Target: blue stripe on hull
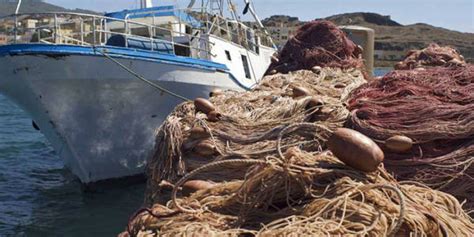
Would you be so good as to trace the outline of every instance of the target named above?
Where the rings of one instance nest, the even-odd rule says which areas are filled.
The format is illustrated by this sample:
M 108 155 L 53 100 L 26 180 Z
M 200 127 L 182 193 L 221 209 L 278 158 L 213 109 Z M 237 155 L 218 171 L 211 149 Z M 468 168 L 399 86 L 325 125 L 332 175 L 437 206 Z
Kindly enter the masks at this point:
M 172 64 L 177 64 L 185 66 L 196 67 L 203 69 L 218 70 L 227 72 L 229 71 L 226 65 L 212 62 L 210 61 L 191 58 L 149 51 L 135 49 L 105 46 L 101 46 L 94 48 L 85 46 L 63 45 L 39 44 L 14 44 L 10 45 L 0 46 L 0 56 L 13 55 L 29 55 L 33 54 L 54 55 L 87 55 L 104 56 L 96 50 L 104 51 L 111 56 L 122 58 L 146 60 Z

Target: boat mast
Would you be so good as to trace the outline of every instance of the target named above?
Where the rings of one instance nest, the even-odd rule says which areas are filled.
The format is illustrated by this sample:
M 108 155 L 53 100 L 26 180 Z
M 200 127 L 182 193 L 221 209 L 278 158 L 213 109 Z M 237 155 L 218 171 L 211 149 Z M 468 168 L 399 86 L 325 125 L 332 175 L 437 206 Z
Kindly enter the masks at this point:
M 142 0 L 140 1 L 141 5 L 141 8 L 149 8 L 153 7 L 152 0 Z
M 22 0 L 19 0 L 16 8 L 15 14 L 16 16 L 19 12 L 20 7 L 22 2 Z
M 245 7 L 244 14 L 246 13 L 245 11 L 249 11 L 257 23 L 258 25 L 268 37 L 270 41 L 270 42 L 275 49 L 277 48 L 273 41 L 273 40 L 270 36 L 265 27 L 262 23 L 260 19 L 256 13 L 255 8 L 254 10 L 253 3 L 249 0 L 244 0 L 244 1 L 246 5 Z

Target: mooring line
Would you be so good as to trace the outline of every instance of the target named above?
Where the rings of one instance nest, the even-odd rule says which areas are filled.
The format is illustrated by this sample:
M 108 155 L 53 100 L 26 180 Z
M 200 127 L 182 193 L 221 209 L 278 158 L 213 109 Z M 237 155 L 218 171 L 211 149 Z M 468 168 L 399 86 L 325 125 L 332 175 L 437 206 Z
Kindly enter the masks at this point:
M 98 52 L 113 62 L 118 65 L 123 69 L 137 78 L 141 80 L 154 88 L 159 90 L 172 96 L 176 97 L 185 101 L 191 101 L 191 100 L 183 96 L 173 92 L 161 86 L 156 84 L 140 75 L 110 56 L 104 51 L 100 50 L 95 47 L 94 46 L 94 50 Z

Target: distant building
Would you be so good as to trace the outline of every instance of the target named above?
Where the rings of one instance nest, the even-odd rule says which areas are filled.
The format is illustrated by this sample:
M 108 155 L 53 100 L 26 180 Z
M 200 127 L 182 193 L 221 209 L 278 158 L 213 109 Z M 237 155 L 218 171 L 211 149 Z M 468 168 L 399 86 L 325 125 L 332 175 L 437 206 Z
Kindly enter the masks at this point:
M 271 24 L 266 26 L 269 33 L 274 41 L 274 42 L 279 48 L 283 47 L 286 42 L 292 37 L 293 37 L 300 26 L 301 25 L 288 24 L 290 23 L 282 22 Z
M 31 29 L 36 28 L 36 26 L 38 22 L 38 20 L 32 19 L 25 19 L 20 22 L 20 26 L 25 27 L 23 28 Z
M 8 43 L 8 36 L 4 34 L 0 34 L 0 45 L 4 45 Z
M 262 22 L 265 26 L 268 32 L 274 41 L 275 44 L 281 49 L 287 41 L 296 34 L 296 31 L 306 22 L 301 22 L 297 17 L 293 17 L 281 15 L 276 15 L 266 19 Z M 254 27 L 255 23 L 248 23 Z

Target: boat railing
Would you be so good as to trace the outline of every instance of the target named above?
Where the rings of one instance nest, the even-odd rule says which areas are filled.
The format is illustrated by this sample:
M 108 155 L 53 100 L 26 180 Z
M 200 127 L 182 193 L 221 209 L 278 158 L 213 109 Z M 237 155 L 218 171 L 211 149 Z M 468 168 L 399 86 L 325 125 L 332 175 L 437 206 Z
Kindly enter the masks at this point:
M 267 39 L 272 36 L 265 35 L 264 31 L 260 31 L 252 28 L 239 21 L 234 20 L 230 20 L 221 16 L 217 15 L 211 15 L 213 16 L 204 17 L 202 21 L 206 30 L 207 34 L 215 35 L 233 43 L 240 45 L 247 49 L 256 53 L 259 53 L 259 46 L 264 45 L 272 48 L 271 40 Z
M 130 19 L 135 15 L 141 15 L 146 14 L 153 16 L 172 11 L 179 12 L 183 12 L 189 14 L 194 17 L 198 18 L 202 25 L 201 27 L 206 33 L 218 36 L 253 51 L 258 51 L 258 46 L 263 45 L 273 47 L 272 39 L 270 41 L 271 36 L 265 33 L 265 31 L 261 31 L 257 29 L 253 29 L 239 21 L 229 19 L 217 14 L 213 14 L 209 13 L 207 8 L 203 7 L 197 7 L 195 8 L 184 8 L 162 9 L 153 9 L 148 11 L 132 12 L 126 15 L 124 19 Z M 257 36 L 261 40 L 257 42 Z M 178 17 L 179 20 L 182 19 Z
M 199 20 L 202 25 L 201 28 L 206 34 L 214 35 L 244 47 L 254 52 L 258 53 L 259 47 L 261 44 L 269 47 L 273 47 L 272 39 L 270 41 L 271 36 L 262 31 L 255 29 L 253 29 L 239 21 L 229 19 L 217 14 L 213 14 L 209 13 L 207 8 L 174 8 L 172 9 L 153 9 L 148 11 L 132 12 L 126 15 L 124 19 L 132 19 L 134 15 L 139 15 L 148 14 L 152 16 L 158 14 L 168 12 L 172 10 L 178 12 L 184 12 L 191 15 Z M 181 22 L 177 22 L 177 24 L 181 24 Z M 260 41 L 256 40 L 260 38 Z
M 210 48 L 213 43 L 206 38 L 201 36 L 200 32 L 186 32 L 174 30 L 171 24 L 162 26 L 140 22 L 128 19 L 121 19 L 98 15 L 66 12 L 56 12 L 54 13 L 29 13 L 13 15 L 0 18 L 0 35 L 4 34 L 7 38 L 0 44 L 36 43 L 53 44 L 67 44 L 87 46 L 100 46 L 109 45 L 113 36 L 118 36 L 122 37 L 119 41 L 123 44 L 122 47 L 132 47 L 131 41 L 138 43 L 141 48 L 152 51 L 165 51 L 168 53 L 177 54 L 176 48 L 187 49 L 189 55 L 182 55 L 200 58 L 211 54 Z

